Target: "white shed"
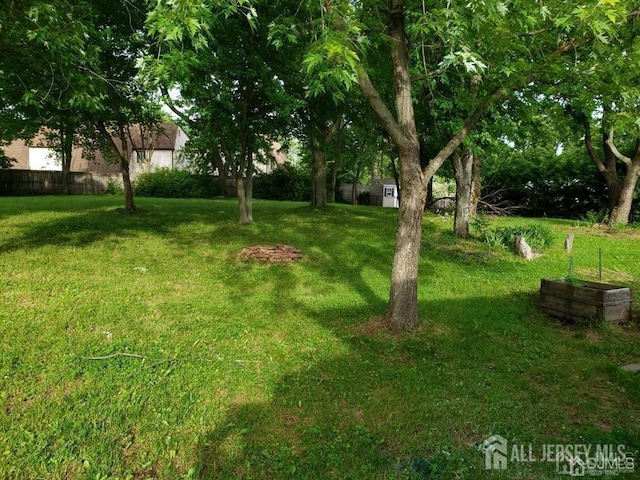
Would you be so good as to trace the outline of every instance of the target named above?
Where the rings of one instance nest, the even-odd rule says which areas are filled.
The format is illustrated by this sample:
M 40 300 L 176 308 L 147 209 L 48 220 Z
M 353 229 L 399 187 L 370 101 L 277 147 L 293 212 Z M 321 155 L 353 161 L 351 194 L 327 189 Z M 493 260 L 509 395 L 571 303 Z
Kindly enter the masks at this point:
M 377 179 L 372 184 L 370 190 L 370 204 L 373 205 L 391 208 L 399 208 L 398 190 L 397 185 L 394 179 Z

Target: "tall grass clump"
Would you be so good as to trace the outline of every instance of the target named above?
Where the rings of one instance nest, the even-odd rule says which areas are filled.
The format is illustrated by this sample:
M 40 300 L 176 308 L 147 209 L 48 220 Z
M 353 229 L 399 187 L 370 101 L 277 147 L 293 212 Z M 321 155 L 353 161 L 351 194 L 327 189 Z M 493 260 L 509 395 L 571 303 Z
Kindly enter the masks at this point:
M 502 226 L 490 228 L 489 223 L 484 217 L 477 217 L 472 224 L 480 241 L 489 245 L 494 248 L 501 248 L 512 249 L 517 236 L 522 236 L 534 250 L 541 251 L 553 244 L 554 237 L 553 233 L 549 227 L 540 223 L 532 223 Z

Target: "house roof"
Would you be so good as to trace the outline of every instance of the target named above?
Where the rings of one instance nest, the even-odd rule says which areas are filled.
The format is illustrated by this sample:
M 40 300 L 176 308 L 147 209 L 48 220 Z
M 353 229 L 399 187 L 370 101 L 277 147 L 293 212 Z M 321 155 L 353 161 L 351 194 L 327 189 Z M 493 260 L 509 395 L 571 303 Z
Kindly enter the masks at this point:
M 178 127 L 176 124 L 162 123 L 157 125 L 157 128 L 142 127 L 137 124 L 131 126 L 131 136 L 134 149 L 139 150 L 152 148 L 156 150 L 175 150 L 176 140 L 178 132 Z

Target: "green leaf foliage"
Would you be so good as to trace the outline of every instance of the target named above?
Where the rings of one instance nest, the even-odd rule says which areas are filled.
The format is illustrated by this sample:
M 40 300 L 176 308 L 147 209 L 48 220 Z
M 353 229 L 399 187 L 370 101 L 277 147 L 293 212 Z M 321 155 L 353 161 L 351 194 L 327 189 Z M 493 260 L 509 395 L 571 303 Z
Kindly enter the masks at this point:
M 268 174 L 264 174 L 257 176 L 254 182 L 254 197 L 269 200 L 281 200 L 307 202 L 311 197 L 311 177 L 309 171 L 291 164 L 285 166 L 280 166 Z
M 134 190 L 136 195 L 144 197 L 177 198 L 212 198 L 220 195 L 217 184 L 211 176 L 193 174 L 185 170 L 174 170 L 166 168 L 162 168 L 152 172 L 140 174 L 137 178 L 134 184 Z
M 551 229 L 547 225 L 540 223 L 532 223 L 502 226 L 490 228 L 488 223 L 481 216 L 472 223 L 478 238 L 483 242 L 488 244 L 493 247 L 505 248 L 511 250 L 514 246 L 515 238 L 519 236 L 523 237 L 532 248 L 537 251 L 541 251 L 552 245 L 554 241 L 554 235 Z

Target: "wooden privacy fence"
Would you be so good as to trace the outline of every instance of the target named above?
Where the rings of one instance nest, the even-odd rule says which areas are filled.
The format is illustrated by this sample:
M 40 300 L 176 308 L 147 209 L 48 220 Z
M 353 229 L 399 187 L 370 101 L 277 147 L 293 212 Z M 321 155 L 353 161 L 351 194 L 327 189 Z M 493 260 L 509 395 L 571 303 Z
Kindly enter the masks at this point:
M 6 169 L 8 170 L 0 170 L 0 195 L 23 195 L 46 194 L 60 194 L 64 192 L 63 183 L 63 173 L 60 171 L 39 171 Z M 83 173 L 73 172 L 69 174 L 69 193 L 74 194 L 91 194 L 102 193 L 105 191 L 109 178 L 104 176 L 96 175 L 89 173 Z

